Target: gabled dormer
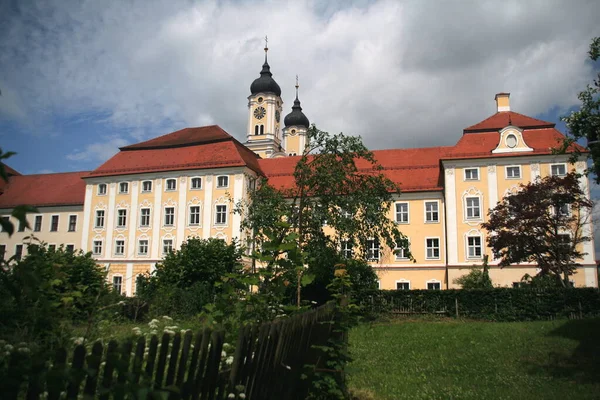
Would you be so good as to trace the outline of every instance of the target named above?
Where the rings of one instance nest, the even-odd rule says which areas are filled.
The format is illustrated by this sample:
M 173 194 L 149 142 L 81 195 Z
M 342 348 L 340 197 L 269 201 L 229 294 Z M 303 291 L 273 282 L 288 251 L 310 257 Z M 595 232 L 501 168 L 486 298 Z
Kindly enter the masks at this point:
M 532 152 L 533 148 L 529 147 L 526 143 L 523 136 L 523 130 L 518 127 L 511 125 L 509 125 L 504 128 L 500 130 L 500 139 L 498 144 L 496 148 L 492 152 L 493 154 L 502 153 L 527 152 Z

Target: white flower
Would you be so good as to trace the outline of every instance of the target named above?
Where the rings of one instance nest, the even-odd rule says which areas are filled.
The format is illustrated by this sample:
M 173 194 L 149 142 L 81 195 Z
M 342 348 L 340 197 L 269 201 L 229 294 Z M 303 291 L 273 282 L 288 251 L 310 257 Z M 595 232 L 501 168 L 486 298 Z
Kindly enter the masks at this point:
M 150 333 L 153 335 L 157 335 L 157 333 L 158 333 L 156 329 L 152 329 Z
M 74 339 L 74 344 L 77 345 L 82 345 L 84 341 L 84 338 L 82 337 L 78 337 Z
M 173 319 L 171 317 L 167 316 L 163 316 L 162 318 L 167 321 L 172 321 Z
M 238 395 L 240 399 L 245 399 L 246 397 L 245 393 L 241 393 Z
M 225 342 L 224 344 L 223 342 L 223 347 L 224 349 L 228 349 L 230 346 L 230 344 Z
M 125 305 L 126 304 L 125 301 L 120 301 L 119 300 L 118 305 Z
M 226 360 L 227 361 L 225 361 L 227 365 L 231 365 L 233 364 L 233 360 L 234 360 L 233 356 L 229 356 Z
M 6 345 L 5 345 L 4 349 L 8 352 L 12 351 L 15 348 L 12 345 L 8 344 Z
M 230 393 L 228 396 L 228 399 L 235 399 L 235 395 L 234 393 Z
M 225 351 L 222 351 L 221 354 L 221 358 L 225 358 L 227 355 Z
M 166 330 L 165 328 L 164 333 L 166 333 L 170 335 L 174 335 L 175 333 L 174 331 L 167 329 Z
M 26 347 L 21 347 L 17 350 L 21 353 L 27 354 L 30 353 L 30 349 Z
M 20 342 L 17 347 L 27 347 L 27 343 L 23 342 Z

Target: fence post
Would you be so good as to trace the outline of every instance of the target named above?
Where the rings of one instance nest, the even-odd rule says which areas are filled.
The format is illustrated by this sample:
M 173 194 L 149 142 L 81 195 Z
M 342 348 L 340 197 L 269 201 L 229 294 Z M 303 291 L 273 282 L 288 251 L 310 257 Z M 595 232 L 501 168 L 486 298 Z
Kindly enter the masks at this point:
M 459 312 L 458 299 L 459 298 L 455 297 L 455 308 L 456 318 L 459 318 Z

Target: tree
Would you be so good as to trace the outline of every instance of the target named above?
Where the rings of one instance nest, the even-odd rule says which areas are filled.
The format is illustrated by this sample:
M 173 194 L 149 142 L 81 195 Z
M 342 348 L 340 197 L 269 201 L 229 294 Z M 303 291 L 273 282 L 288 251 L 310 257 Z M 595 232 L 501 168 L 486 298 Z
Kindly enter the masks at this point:
M 482 268 L 474 266 L 471 271 L 467 274 L 457 278 L 453 282 L 453 283 L 461 285 L 462 289 L 489 289 L 493 288 L 492 282 L 489 276 L 488 265 L 488 256 L 485 254 Z
M 289 251 L 289 246 L 296 245 L 303 256 L 292 267 L 296 274 L 297 301 L 299 305 L 302 276 L 306 273 L 304 265 L 314 266 L 319 263 L 318 255 L 329 249 L 339 253 L 340 241 L 347 241 L 353 248 L 355 257 L 365 257 L 369 251 L 368 242 L 374 246 L 385 245 L 391 249 L 404 248 L 408 255 L 408 241 L 388 215 L 395 194 L 400 194 L 399 186 L 385 176 L 373 153 L 364 146 L 360 137 L 346 136 L 341 133 L 334 135 L 318 130 L 313 124 L 308 133 L 309 145 L 298 161 L 293 174 L 294 186 L 284 189 L 272 186 L 265 180 L 260 181 L 248 202 L 238 204 L 236 211 L 243 215 L 243 226 L 252 234 L 255 246 L 264 253 L 263 243 L 269 242 L 266 268 L 272 268 L 283 251 Z M 294 242 L 283 249 L 279 246 L 291 233 L 295 233 Z M 333 264 L 329 268 L 333 279 Z
M 578 266 L 577 260 L 587 254 L 582 251 L 582 244 L 590 240 L 589 217 L 592 204 L 582 189 L 579 182 L 580 175 L 572 172 L 563 177 L 551 176 L 520 186 L 521 191 L 507 196 L 493 209 L 489 213 L 489 220 L 481 225 L 490 233 L 487 240 L 496 258 L 500 258 L 500 267 L 523 262 L 531 262 L 537 264 L 543 274 L 551 274 L 565 286 L 569 286 L 569 276 L 573 274 Z
M 593 82 L 593 86 L 588 84 L 585 90 L 579 93 L 578 97 L 582 104 L 578 111 L 574 111 L 568 116 L 562 118 L 568 129 L 569 136 L 561 148 L 561 152 L 568 149 L 573 152 L 573 160 L 577 159 L 582 152 L 578 149 L 570 145 L 576 141 L 583 138 L 587 139 L 587 144 L 588 156 L 592 159 L 593 165 L 591 169 L 595 174 L 595 181 L 600 184 L 600 72 L 597 77 Z M 600 37 L 597 37 L 592 40 L 588 54 L 591 60 L 596 63 L 600 57 Z

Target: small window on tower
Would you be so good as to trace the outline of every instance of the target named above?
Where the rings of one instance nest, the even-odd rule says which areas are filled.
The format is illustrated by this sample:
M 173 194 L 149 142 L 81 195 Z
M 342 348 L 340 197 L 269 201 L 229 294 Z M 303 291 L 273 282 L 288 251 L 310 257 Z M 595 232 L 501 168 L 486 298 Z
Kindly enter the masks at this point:
M 255 125 L 255 135 L 259 135 L 259 126 L 257 125 Z
M 260 135 L 263 135 L 264 133 L 264 125 L 260 125 Z

